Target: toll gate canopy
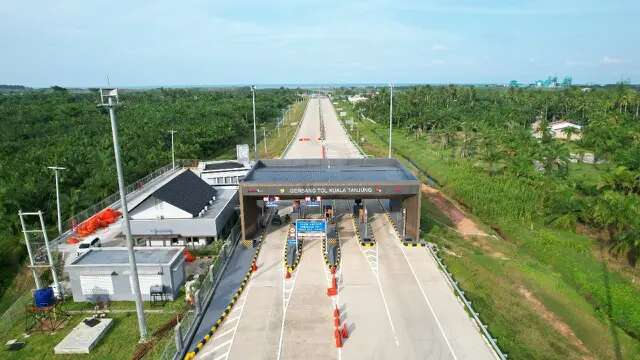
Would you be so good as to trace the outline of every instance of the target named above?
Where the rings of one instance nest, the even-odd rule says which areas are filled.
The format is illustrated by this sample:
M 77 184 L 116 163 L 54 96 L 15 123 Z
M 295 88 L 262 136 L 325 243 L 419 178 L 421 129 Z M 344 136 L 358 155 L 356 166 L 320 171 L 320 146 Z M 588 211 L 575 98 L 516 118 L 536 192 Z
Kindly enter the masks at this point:
M 420 207 L 420 181 L 395 159 L 376 159 L 372 158 L 358 159 L 349 159 L 285 159 L 261 160 L 256 163 L 239 185 L 242 234 L 245 239 L 251 239 L 257 235 L 260 211 L 257 203 L 267 196 L 278 196 L 281 200 L 294 199 L 302 199 L 306 196 L 320 196 L 326 199 L 389 199 L 389 212 L 406 212 L 406 236 L 417 240 L 419 235 Z

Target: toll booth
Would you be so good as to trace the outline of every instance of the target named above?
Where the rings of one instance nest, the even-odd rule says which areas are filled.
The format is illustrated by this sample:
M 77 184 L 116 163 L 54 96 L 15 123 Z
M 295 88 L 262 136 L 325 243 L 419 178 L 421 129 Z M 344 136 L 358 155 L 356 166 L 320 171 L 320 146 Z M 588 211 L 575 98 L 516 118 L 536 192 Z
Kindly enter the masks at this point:
M 257 204 L 261 198 L 276 196 L 283 200 L 294 200 L 294 210 L 300 213 L 300 218 L 305 218 L 312 209 L 323 217 L 322 199 L 354 199 L 354 215 L 358 216 L 362 205 L 362 199 L 384 199 L 393 218 L 402 222 L 402 228 L 407 238 L 419 240 L 420 202 L 420 181 L 395 159 L 279 159 L 258 161 L 239 185 L 241 226 L 243 239 L 251 239 L 257 235 L 257 220 L 260 214 Z

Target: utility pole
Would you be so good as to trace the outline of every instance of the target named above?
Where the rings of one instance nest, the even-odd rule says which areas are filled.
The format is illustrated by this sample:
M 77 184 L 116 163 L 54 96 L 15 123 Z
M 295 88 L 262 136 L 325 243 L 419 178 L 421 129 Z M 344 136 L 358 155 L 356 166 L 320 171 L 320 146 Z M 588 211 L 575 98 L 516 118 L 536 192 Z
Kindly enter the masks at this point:
M 255 85 L 251 85 L 252 96 L 253 116 L 253 123 L 254 143 L 254 148 L 255 160 L 257 161 L 259 157 L 258 158 L 257 141 L 256 122 L 256 118 L 255 97 Z
M 392 150 L 392 130 L 393 110 L 393 84 L 389 83 L 390 90 L 390 94 L 389 123 L 389 135 L 388 154 L 388 158 L 391 158 Z
M 170 130 L 171 138 L 171 145 L 172 163 L 172 169 L 175 170 L 175 160 L 174 141 L 174 134 L 177 132 L 174 130 Z
M 61 170 L 65 170 L 67 169 L 63 167 L 53 166 L 49 166 L 48 169 L 54 170 L 55 176 L 56 201 L 57 203 L 57 220 L 58 232 L 60 236 L 62 233 L 61 206 L 60 202 L 59 179 L 59 171 Z
M 111 125 L 115 159 L 116 165 L 121 208 L 123 219 L 123 226 L 127 244 L 130 269 L 130 282 L 132 286 L 136 307 L 140 337 L 140 342 L 146 342 L 147 338 L 147 331 L 142 298 L 140 288 L 132 237 L 131 232 L 127 205 L 123 171 L 121 162 L 120 147 L 118 137 L 117 121 L 115 111 L 115 107 L 119 105 L 118 94 L 117 89 L 100 89 L 101 102 L 98 106 L 106 107 L 109 112 Z

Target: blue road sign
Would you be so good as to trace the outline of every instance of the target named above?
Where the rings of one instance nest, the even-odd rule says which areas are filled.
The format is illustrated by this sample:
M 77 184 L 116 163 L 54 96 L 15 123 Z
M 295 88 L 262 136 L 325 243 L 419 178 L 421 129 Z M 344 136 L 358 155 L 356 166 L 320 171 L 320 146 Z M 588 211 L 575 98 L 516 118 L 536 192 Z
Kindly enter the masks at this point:
M 300 219 L 296 221 L 296 229 L 297 233 L 326 233 L 326 220 L 314 219 Z

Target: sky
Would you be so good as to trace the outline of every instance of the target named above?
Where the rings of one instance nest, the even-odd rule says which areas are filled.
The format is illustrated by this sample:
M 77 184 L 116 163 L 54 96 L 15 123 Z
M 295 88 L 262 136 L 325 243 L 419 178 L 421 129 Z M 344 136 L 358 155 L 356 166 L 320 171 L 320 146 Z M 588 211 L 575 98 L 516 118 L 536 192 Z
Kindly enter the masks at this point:
M 72 87 L 106 86 L 108 75 L 111 86 L 140 86 L 381 83 L 505 83 L 513 79 L 527 83 L 552 75 L 573 77 L 575 83 L 614 83 L 623 79 L 640 84 L 640 1 L 636 0 L 437 0 L 395 1 L 377 0 L 355 1 L 342 0 L 182 1 L 151 0 L 147 1 L 21 0 L 4 2 L 0 8 L 0 84 L 18 84 L 35 87 L 59 86 Z

